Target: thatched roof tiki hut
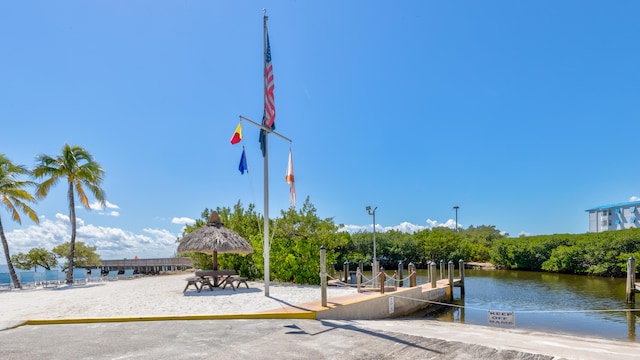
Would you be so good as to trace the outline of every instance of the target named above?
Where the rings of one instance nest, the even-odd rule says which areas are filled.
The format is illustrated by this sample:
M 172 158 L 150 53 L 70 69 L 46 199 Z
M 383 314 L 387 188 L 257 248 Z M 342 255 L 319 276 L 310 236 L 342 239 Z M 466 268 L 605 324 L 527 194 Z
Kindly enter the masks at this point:
M 217 253 L 227 253 L 248 254 L 254 252 L 250 243 L 234 231 L 224 227 L 217 212 L 213 211 L 206 225 L 201 227 L 186 235 L 181 239 L 177 251 L 178 253 L 195 252 L 207 253 L 213 255 L 213 270 L 218 270 Z

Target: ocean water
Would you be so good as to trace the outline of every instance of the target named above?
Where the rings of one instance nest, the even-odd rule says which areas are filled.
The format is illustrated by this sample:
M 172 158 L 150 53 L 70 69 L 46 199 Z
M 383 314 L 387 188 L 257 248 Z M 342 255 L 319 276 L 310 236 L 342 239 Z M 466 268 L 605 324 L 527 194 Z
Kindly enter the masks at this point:
M 9 272 L 9 268 L 7 264 L 0 264 L 0 273 L 7 273 Z M 37 267 L 39 268 L 35 269 L 36 272 L 44 272 L 45 270 L 45 269 L 41 267 Z M 14 266 L 14 268 L 17 274 L 18 273 L 26 270 L 23 270 L 19 269 Z M 33 271 L 33 270 L 34 269 L 30 270 Z

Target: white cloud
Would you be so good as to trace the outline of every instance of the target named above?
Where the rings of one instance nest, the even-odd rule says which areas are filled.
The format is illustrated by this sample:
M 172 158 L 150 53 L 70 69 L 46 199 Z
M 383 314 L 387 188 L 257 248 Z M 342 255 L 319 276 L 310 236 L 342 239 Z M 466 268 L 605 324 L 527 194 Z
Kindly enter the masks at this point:
M 55 218 L 59 221 L 63 222 L 70 223 L 70 217 L 67 215 L 59 213 L 56 213 Z M 82 219 L 78 217 L 76 217 L 76 223 L 79 224 L 83 223 Z M 42 219 L 46 220 L 47 219 L 43 216 L 41 219 L 42 221 Z
M 193 219 L 185 217 L 175 217 L 170 221 L 174 224 L 178 224 L 182 225 L 187 224 L 194 224 L 196 221 Z
M 401 224 L 393 226 L 383 226 L 379 224 L 376 224 L 376 232 L 385 232 L 393 230 L 408 233 L 413 233 L 418 232 L 425 229 L 425 226 L 416 225 L 408 222 L 402 222 Z M 362 232 L 373 232 L 373 224 L 363 226 L 359 225 L 344 225 L 340 227 L 339 231 L 343 231 L 351 233 Z
M 144 229 L 142 234 L 127 231 L 117 228 L 98 226 L 90 224 L 86 226 L 82 219 L 78 218 L 76 241 L 80 241 L 88 245 L 97 247 L 97 253 L 104 259 L 118 259 L 139 257 L 144 258 L 171 257 L 175 254 L 177 247 L 176 240 L 179 236 L 165 229 Z M 43 248 L 50 250 L 56 246 L 69 241 L 71 232 L 69 217 L 58 213 L 53 220 L 41 216 L 39 225 L 33 225 L 6 233 L 11 254 L 24 253 L 35 247 Z
M 518 235 L 520 236 L 518 237 L 529 236 L 530 236 L 530 233 L 524 232 L 526 231 L 521 231 Z M 504 235 L 506 234 L 502 233 L 500 233 Z
M 415 233 L 423 230 L 427 227 L 414 224 L 407 222 L 403 222 L 399 225 L 391 227 L 387 227 L 388 230 L 394 230 L 406 233 Z
M 98 200 L 95 201 L 89 205 L 90 209 L 95 210 L 104 210 L 105 208 L 112 209 L 118 209 L 121 208 L 117 205 L 109 202 L 110 201 L 105 201 L 104 207 Z M 110 213 L 101 213 L 107 215 Z
M 339 228 L 339 232 L 340 231 L 351 233 L 355 233 L 359 232 L 370 231 L 371 227 L 369 224 L 369 226 L 351 225 L 343 225 Z
M 451 229 L 455 229 L 456 227 L 456 223 L 454 219 L 449 219 L 444 223 L 439 223 L 439 222 L 435 220 L 427 219 L 426 221 L 428 225 L 429 228 L 442 227 L 450 228 Z M 463 228 L 463 227 L 459 222 L 458 224 L 458 228 Z
M 100 202 L 96 200 L 88 205 L 91 210 L 97 211 L 99 215 L 115 217 L 121 216 L 119 211 L 104 211 L 102 210 L 109 209 L 119 209 L 121 208 L 117 205 L 109 202 L 110 201 L 105 201 L 104 207 Z M 76 206 L 76 208 L 84 208 L 81 206 Z
M 636 196 L 631 196 L 629 200 L 630 201 L 636 201 L 640 200 L 640 197 Z

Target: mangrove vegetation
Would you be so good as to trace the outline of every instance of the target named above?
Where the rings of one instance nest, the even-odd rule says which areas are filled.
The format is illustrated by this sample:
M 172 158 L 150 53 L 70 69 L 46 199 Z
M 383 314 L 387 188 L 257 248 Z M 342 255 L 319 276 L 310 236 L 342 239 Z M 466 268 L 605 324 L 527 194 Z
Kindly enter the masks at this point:
M 600 233 L 568 234 L 510 237 L 491 225 L 481 225 L 455 230 L 443 227 L 428 228 L 414 233 L 407 233 L 394 230 L 376 232 L 377 257 L 384 269 L 396 269 L 400 260 L 405 265 L 412 262 L 418 268 L 425 268 L 430 262 L 451 261 L 457 264 L 460 259 L 470 262 L 489 262 L 498 268 L 518 270 L 541 271 L 613 277 L 624 276 L 628 257 L 640 258 L 640 229 L 619 230 Z M 327 263 L 338 271 L 348 262 L 350 270 L 354 270 L 361 261 L 366 271 L 371 268 L 373 249 L 373 233 L 366 231 L 347 233 L 340 224 L 335 224 L 332 218 L 320 219 L 315 208 L 308 198 L 300 209 L 281 211 L 279 217 L 270 220 L 270 241 L 271 277 L 277 281 L 313 284 L 319 284 L 319 248 L 324 245 L 327 250 Z M 239 201 L 233 208 L 215 208 L 226 227 L 237 232 L 252 244 L 254 252 L 248 255 L 220 254 L 218 260 L 221 267 L 237 269 L 242 275 L 254 279 L 263 278 L 263 217 L 256 212 L 254 204 L 245 209 Z M 192 253 L 191 257 L 198 268 L 206 269 L 212 266 L 211 255 Z M 185 228 L 184 235 L 205 224 L 213 209 L 205 209 L 196 223 Z

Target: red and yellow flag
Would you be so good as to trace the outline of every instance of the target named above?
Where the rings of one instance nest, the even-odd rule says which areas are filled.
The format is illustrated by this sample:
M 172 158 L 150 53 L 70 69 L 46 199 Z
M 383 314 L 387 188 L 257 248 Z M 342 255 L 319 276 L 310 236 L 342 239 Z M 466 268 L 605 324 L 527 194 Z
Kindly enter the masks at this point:
M 231 139 L 230 140 L 231 144 L 235 144 L 239 143 L 242 139 L 242 123 L 240 122 L 237 127 Z

